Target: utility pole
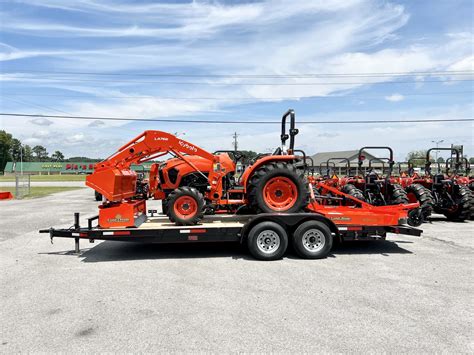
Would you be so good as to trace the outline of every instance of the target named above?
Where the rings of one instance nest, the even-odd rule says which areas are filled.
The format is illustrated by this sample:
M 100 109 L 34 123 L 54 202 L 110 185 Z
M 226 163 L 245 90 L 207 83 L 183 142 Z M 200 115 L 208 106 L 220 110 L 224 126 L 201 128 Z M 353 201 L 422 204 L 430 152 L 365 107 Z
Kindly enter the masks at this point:
M 436 144 L 436 149 L 437 149 L 438 149 L 439 144 L 443 142 L 444 142 L 444 140 L 434 141 L 434 140 L 431 142 Z M 439 152 L 440 151 L 436 150 L 435 157 L 436 155 L 435 161 L 437 164 L 438 160 L 438 154 Z
M 234 152 L 236 152 L 238 148 L 238 143 L 237 139 L 238 135 L 237 132 L 234 132 L 233 136 L 233 140 Z

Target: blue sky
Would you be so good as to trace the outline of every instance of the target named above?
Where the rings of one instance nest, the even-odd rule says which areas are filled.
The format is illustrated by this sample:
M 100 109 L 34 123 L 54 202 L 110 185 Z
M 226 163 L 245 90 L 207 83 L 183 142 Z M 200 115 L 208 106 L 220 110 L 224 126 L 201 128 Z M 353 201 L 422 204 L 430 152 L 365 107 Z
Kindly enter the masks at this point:
M 305 1 L 137 1 L 89 0 L 76 1 L 56 0 L 25 0 L 21 1 L 0 1 L 1 29 L 0 45 L 1 87 L 1 111 L 37 114 L 64 114 L 101 117 L 162 118 L 241 120 L 242 124 L 219 124 L 209 125 L 184 123 L 88 121 L 5 117 L 0 119 L 0 126 L 31 145 L 43 144 L 51 151 L 58 149 L 68 155 L 107 156 L 124 143 L 147 128 L 184 134 L 187 139 L 209 150 L 230 149 L 234 130 L 238 133 L 240 148 L 266 151 L 278 147 L 278 125 L 256 125 L 244 123 L 255 120 L 276 121 L 287 108 L 295 109 L 298 121 L 338 121 L 388 119 L 473 118 L 473 112 L 473 32 L 473 2 L 468 0 L 410 1 L 347 0 Z M 473 123 L 389 123 L 362 125 L 301 124 L 296 146 L 309 152 L 356 149 L 364 145 L 391 145 L 400 161 L 410 150 L 430 148 L 432 139 L 464 145 L 466 154 L 473 155 Z M 408 73 L 428 73 L 404 77 L 359 75 L 363 73 Z M 313 73 L 325 75 L 311 78 L 293 76 Z M 277 75 L 277 78 L 261 78 L 266 75 Z M 464 71 L 464 75 L 454 75 L 454 71 Z M 181 74 L 172 78 L 161 74 Z

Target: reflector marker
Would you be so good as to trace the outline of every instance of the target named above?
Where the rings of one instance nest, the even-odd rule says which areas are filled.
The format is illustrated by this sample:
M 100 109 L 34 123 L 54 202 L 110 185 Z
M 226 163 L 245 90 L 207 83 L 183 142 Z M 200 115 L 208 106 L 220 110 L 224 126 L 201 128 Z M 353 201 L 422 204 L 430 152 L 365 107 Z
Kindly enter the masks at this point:
M 206 229 L 182 229 L 184 230 L 180 230 L 180 233 L 185 234 L 194 233 L 198 234 L 201 233 L 206 233 Z

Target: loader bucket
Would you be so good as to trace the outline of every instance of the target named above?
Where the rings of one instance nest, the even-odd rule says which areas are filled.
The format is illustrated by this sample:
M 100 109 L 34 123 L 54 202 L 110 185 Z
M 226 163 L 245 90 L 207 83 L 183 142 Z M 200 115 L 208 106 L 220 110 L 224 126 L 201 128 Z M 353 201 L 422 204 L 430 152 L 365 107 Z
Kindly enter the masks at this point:
M 124 199 L 133 197 L 135 194 L 137 177 L 135 172 L 131 170 L 122 170 L 115 168 L 109 168 L 111 169 L 97 170 L 94 173 L 86 177 L 86 185 L 92 188 L 103 195 L 108 201 L 120 201 Z
M 0 192 L 0 200 L 8 200 L 13 199 L 14 196 L 13 195 L 11 192 L 1 191 Z

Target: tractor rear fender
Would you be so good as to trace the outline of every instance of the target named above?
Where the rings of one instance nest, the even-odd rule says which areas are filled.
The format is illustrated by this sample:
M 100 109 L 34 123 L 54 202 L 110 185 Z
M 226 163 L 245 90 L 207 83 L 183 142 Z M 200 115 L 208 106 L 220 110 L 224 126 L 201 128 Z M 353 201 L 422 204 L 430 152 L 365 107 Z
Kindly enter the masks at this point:
M 272 155 L 270 156 L 266 156 L 259 159 L 252 165 L 247 168 L 243 173 L 240 179 L 242 186 L 247 187 L 248 180 L 253 174 L 257 170 L 262 166 L 271 162 L 293 162 L 298 158 L 294 155 Z

